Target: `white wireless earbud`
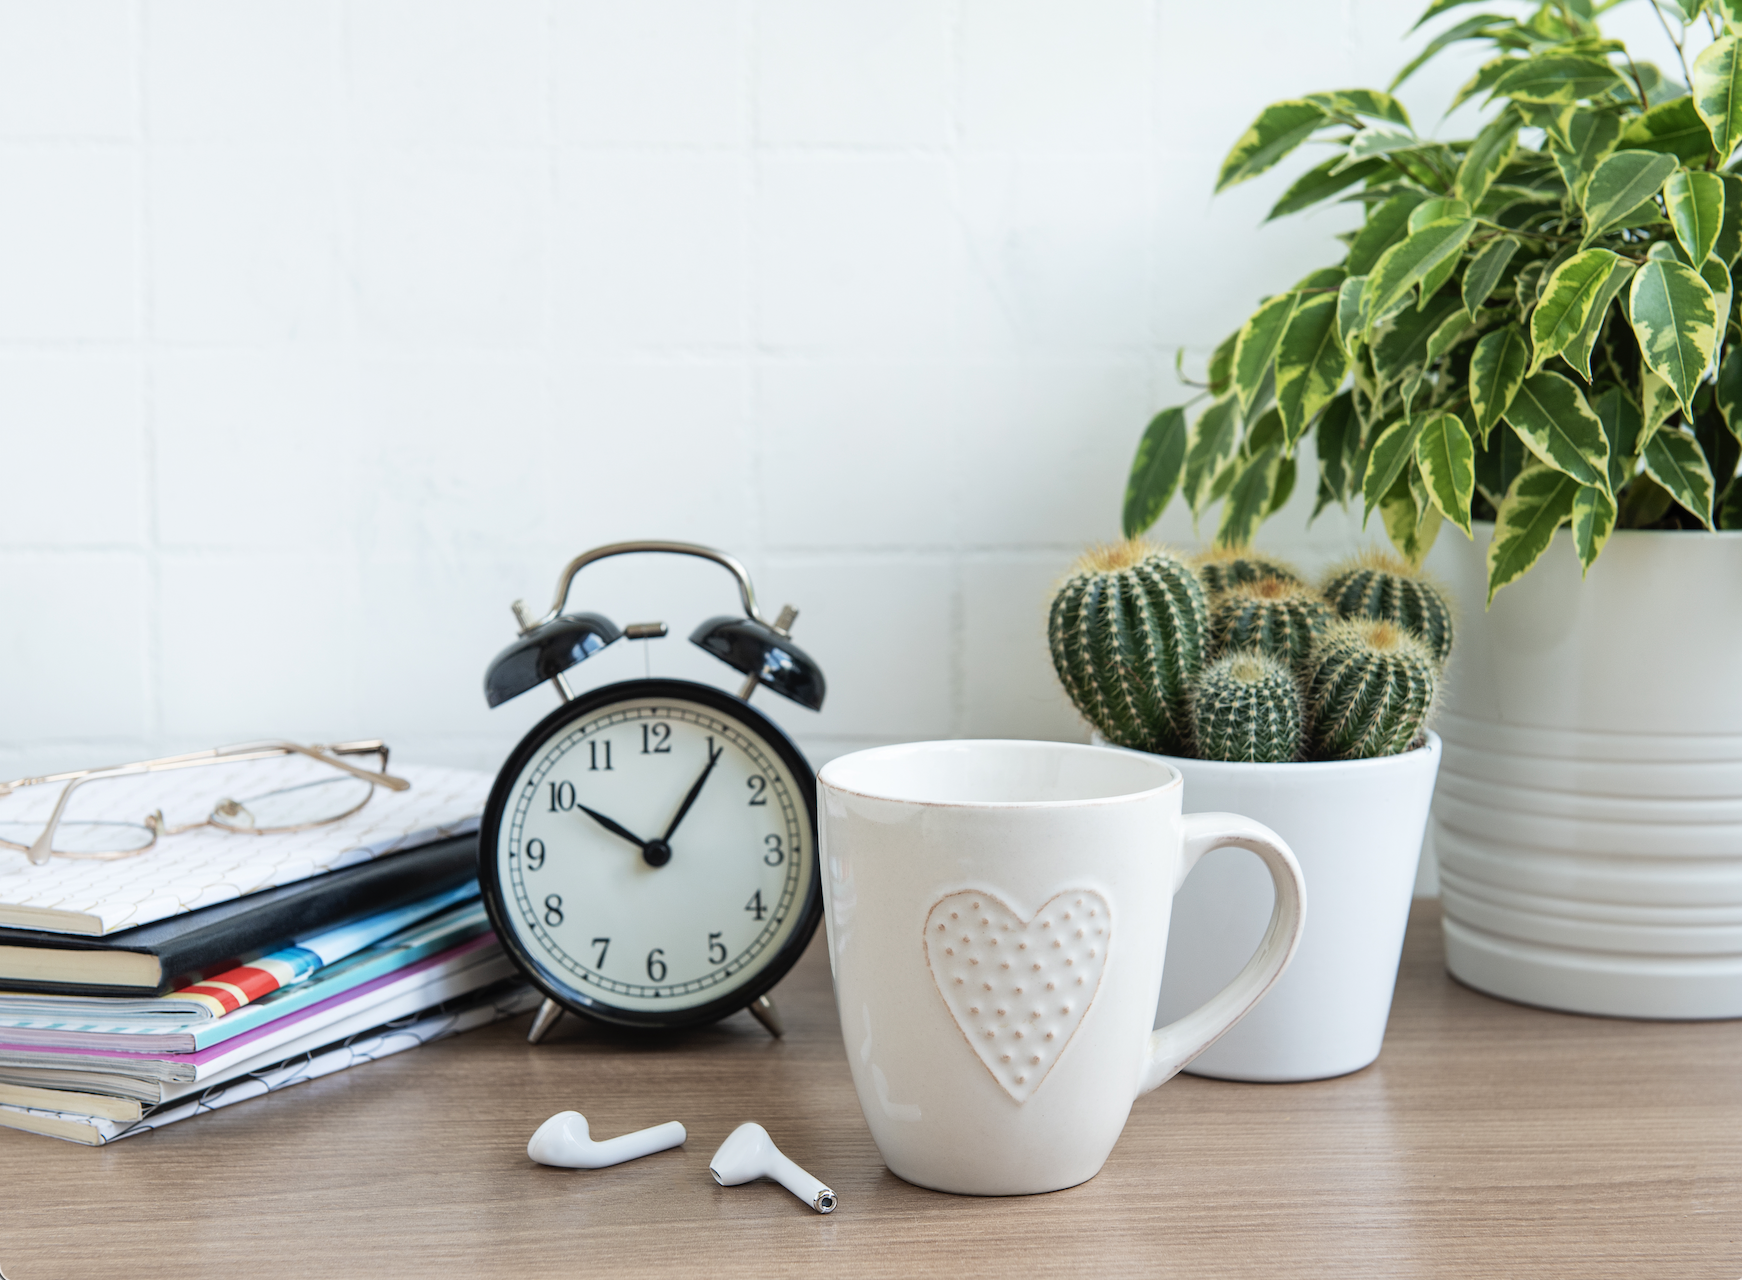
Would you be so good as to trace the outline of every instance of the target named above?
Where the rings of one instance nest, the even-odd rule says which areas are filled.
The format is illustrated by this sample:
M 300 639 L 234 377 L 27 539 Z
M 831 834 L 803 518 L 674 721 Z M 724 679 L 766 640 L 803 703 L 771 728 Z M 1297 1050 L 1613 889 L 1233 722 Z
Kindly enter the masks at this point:
M 710 1162 L 709 1169 L 717 1183 L 723 1186 L 739 1185 L 766 1176 L 774 1179 L 818 1212 L 826 1214 L 836 1209 L 837 1197 L 833 1191 L 798 1166 L 778 1149 L 765 1129 L 757 1123 L 747 1121 L 730 1134 Z
M 594 1169 L 607 1167 L 684 1144 L 687 1136 L 684 1126 L 674 1121 L 602 1141 L 591 1140 L 587 1119 L 576 1111 L 565 1111 L 551 1117 L 541 1125 L 528 1143 L 527 1154 L 534 1162 L 557 1167 Z

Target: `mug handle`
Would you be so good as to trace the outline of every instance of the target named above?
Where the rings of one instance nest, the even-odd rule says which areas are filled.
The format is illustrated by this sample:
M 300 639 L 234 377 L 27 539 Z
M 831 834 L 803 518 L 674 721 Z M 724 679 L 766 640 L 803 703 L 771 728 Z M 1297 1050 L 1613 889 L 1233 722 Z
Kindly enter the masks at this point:
M 1200 1008 L 1152 1032 L 1138 1090 L 1139 1096 L 1163 1084 L 1241 1019 L 1286 969 L 1298 947 L 1307 907 L 1302 871 L 1287 844 L 1269 828 L 1249 818 L 1229 813 L 1210 812 L 1183 815 L 1184 841 L 1174 893 L 1206 852 L 1225 847 L 1243 848 L 1260 856 L 1271 875 L 1275 890 L 1274 909 L 1260 945 L 1240 973 Z

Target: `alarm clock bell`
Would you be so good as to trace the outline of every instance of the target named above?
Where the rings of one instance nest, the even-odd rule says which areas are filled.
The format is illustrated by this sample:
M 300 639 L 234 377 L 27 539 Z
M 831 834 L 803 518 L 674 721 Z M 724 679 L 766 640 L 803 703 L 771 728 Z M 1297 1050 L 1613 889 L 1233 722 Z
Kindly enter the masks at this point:
M 713 561 L 731 573 L 738 587 L 744 614 L 715 616 L 701 623 L 690 635 L 690 641 L 747 677 L 736 697 L 746 703 L 760 684 L 809 709 L 821 710 L 827 688 L 820 666 L 789 635 L 798 610 L 786 604 L 773 622 L 761 615 L 747 570 L 736 558 L 707 546 L 673 541 L 631 541 L 600 546 L 573 559 L 560 573 L 553 603 L 544 616 L 533 618 L 521 600 L 512 605 L 522 634 L 490 663 L 483 680 L 486 699 L 492 709 L 542 684 L 551 683 L 565 704 L 577 698 L 565 675 L 570 669 L 621 639 L 654 639 L 668 634 L 664 622 L 639 623 L 623 628 L 596 612 L 564 613 L 573 579 L 590 564 L 619 555 L 649 553 L 687 555 Z M 558 1020 L 565 1007 L 548 997 L 536 1015 L 528 1040 L 536 1044 Z M 745 1005 L 775 1037 L 783 1034 L 779 1016 L 765 992 Z

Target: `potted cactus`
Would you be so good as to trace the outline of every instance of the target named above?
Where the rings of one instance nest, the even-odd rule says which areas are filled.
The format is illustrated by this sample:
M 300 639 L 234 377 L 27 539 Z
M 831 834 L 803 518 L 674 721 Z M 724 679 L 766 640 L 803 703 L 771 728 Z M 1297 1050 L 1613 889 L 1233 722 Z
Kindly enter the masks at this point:
M 1494 994 L 1572 1011 L 1642 1017 L 1742 1017 L 1742 682 L 1733 675 L 1742 614 L 1742 304 L 1732 278 L 1742 253 L 1742 0 L 1656 3 L 1676 64 L 1661 71 L 1598 28 L 1605 5 L 1555 0 L 1507 16 L 1434 0 L 1417 25 L 1443 23 L 1389 88 L 1446 47 L 1472 44 L 1490 56 L 1453 102 L 1481 102 L 1485 120 L 1473 138 L 1443 141 L 1419 132 L 1390 91 L 1322 92 L 1268 106 L 1229 152 L 1217 189 L 1257 177 L 1312 140 L 1330 150 L 1283 193 L 1272 218 L 1340 199 L 1364 210 L 1341 258 L 1268 298 L 1210 357 L 1195 423 L 1184 405 L 1162 411 L 1141 436 L 1122 510 L 1127 537 L 1149 528 L 1177 493 L 1199 517 L 1220 500 L 1217 543 L 1238 549 L 1290 494 L 1302 446 L 1312 441 L 1318 509 L 1352 503 L 1416 566 L 1429 557 L 1463 605 L 1463 640 L 1445 686 L 1446 765 L 1434 809 L 1449 968 L 1463 981 Z
M 1334 571 L 1318 589 L 1284 562 L 1246 552 L 1214 551 L 1191 561 L 1134 540 L 1086 554 L 1058 591 L 1049 616 L 1049 641 L 1059 680 L 1102 742 L 1161 754 L 1184 776 L 1186 809 L 1243 811 L 1272 827 L 1290 844 L 1306 875 L 1312 918 L 1291 969 L 1257 1008 L 1187 1069 L 1196 1073 L 1238 1080 L 1308 1080 L 1343 1074 L 1370 1064 L 1380 1053 L 1440 751 L 1439 739 L 1427 727 L 1453 634 L 1451 612 L 1438 588 L 1404 561 L 1373 555 Z M 1267 926 L 1262 868 L 1230 850 L 1201 862 L 1177 895 L 1159 1016 L 1165 1022 L 1198 1006 L 1237 972 Z

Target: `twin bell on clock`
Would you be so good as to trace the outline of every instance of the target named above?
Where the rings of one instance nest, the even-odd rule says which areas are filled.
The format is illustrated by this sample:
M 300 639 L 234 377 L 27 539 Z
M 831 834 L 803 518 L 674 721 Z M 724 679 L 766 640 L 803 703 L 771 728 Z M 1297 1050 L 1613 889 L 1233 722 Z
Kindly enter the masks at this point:
M 797 612 L 788 605 L 772 623 L 760 613 L 748 573 L 736 558 L 711 548 L 682 542 L 642 541 L 611 544 L 584 553 L 563 568 L 550 611 L 536 619 L 515 601 L 521 636 L 490 663 L 483 684 L 492 708 L 548 682 L 563 701 L 515 747 L 496 778 L 479 829 L 479 882 L 498 939 L 522 971 L 547 996 L 528 1038 L 537 1043 L 565 1010 L 607 1023 L 647 1028 L 694 1027 L 748 1007 L 777 1037 L 781 1022 L 766 993 L 797 961 L 822 916 L 814 774 L 800 751 L 777 725 L 748 702 L 760 685 L 815 711 L 822 706 L 826 686 L 820 668 L 789 636 Z M 565 612 L 571 584 L 583 568 L 608 557 L 647 553 L 693 556 L 721 565 L 737 582 L 744 614 L 709 618 L 690 635 L 691 641 L 746 676 L 736 696 L 709 685 L 676 679 L 629 679 L 577 694 L 568 671 L 620 639 L 653 641 L 669 631 L 664 621 L 619 627 L 598 612 Z

